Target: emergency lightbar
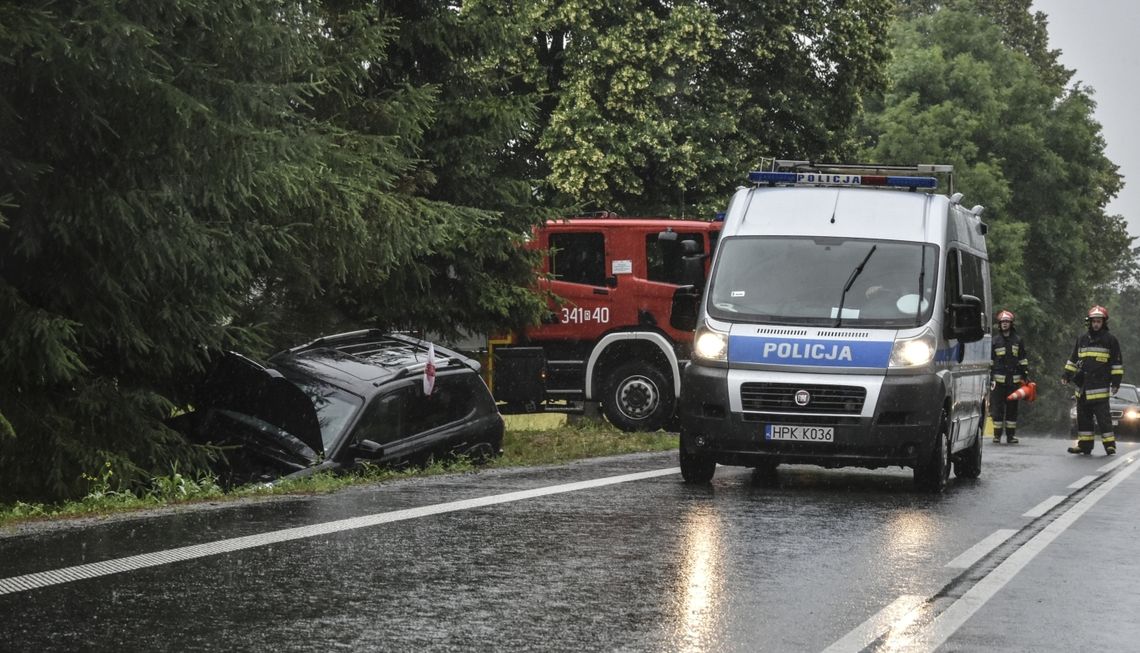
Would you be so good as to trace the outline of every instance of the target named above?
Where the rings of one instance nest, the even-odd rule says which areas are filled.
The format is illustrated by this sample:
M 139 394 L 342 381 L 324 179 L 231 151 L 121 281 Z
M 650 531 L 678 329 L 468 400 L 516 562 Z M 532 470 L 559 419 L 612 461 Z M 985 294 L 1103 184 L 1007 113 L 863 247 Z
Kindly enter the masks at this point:
M 845 174 L 812 172 L 776 172 L 754 171 L 749 173 L 749 181 L 754 183 L 818 185 L 823 186 L 862 186 L 907 188 L 914 189 L 923 188 L 932 189 L 937 187 L 937 179 L 933 177 L 923 177 Z

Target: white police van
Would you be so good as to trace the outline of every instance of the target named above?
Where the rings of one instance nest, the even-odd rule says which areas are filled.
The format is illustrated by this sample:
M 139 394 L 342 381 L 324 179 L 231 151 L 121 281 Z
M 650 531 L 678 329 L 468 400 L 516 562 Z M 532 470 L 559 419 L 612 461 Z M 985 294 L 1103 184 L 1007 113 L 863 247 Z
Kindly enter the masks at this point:
M 957 476 L 975 479 L 981 472 L 984 397 L 988 388 L 991 297 L 982 207 L 963 208 L 960 194 L 935 194 L 939 176 L 952 176 L 951 166 L 890 166 L 816 165 L 797 161 L 775 161 L 771 171 L 750 173 L 751 187 L 740 188 L 732 198 L 699 311 L 694 352 L 682 382 L 680 461 L 686 483 L 707 483 L 719 464 L 754 467 L 759 480 L 773 480 L 779 463 L 874 467 L 913 466 L 916 486 L 936 493 L 945 487 L 952 463 Z

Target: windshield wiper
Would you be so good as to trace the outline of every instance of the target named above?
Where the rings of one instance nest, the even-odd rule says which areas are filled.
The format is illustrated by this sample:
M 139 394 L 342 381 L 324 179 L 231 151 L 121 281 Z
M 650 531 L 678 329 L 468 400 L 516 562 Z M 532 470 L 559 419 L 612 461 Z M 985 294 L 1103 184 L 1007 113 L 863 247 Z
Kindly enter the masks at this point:
M 837 313 L 837 318 L 834 327 L 837 328 L 841 326 L 842 320 L 842 313 L 846 295 L 854 283 L 857 278 L 862 272 L 866 264 L 877 248 L 877 245 L 873 245 L 864 258 L 852 271 L 843 289 Z

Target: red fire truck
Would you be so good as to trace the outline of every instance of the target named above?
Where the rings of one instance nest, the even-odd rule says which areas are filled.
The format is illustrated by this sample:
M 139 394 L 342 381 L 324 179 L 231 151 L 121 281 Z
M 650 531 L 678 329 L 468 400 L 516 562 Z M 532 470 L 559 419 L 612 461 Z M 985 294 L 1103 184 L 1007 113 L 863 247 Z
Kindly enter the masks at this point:
M 681 369 L 690 357 L 693 332 L 676 326 L 692 320 L 722 222 L 663 218 L 628 218 L 606 213 L 598 217 L 553 220 L 536 229 L 530 246 L 549 252 L 542 262 L 540 289 L 555 295 L 544 323 L 521 332 L 488 340 L 488 379 L 504 414 L 531 412 L 574 412 L 597 404 L 611 423 L 626 431 L 650 431 L 671 426 L 680 390 Z

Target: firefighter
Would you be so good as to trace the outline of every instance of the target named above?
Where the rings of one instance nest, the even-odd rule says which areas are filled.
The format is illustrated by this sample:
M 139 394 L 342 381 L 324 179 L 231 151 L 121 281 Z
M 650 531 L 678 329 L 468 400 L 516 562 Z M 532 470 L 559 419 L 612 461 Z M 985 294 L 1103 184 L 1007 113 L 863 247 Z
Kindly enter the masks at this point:
M 1003 432 L 1009 444 L 1017 444 L 1016 434 L 1019 400 L 1007 400 L 1008 396 L 1020 387 L 1021 383 L 1028 383 L 1028 358 L 1024 343 L 1014 328 L 1014 314 L 1008 310 L 1002 310 L 997 317 L 999 333 L 994 335 L 991 342 L 991 384 L 990 408 L 994 431 L 993 442 L 1000 444 Z
M 1110 397 L 1116 394 L 1123 379 L 1123 366 L 1120 346 L 1116 338 L 1109 332 L 1107 308 L 1097 305 L 1089 309 L 1086 320 L 1089 329 L 1077 338 L 1073 351 L 1065 365 L 1062 383 L 1067 384 L 1071 381 L 1076 385 L 1077 411 L 1077 445 L 1067 449 L 1069 453 L 1090 455 L 1094 446 L 1094 419 L 1107 455 L 1115 455 L 1116 447 L 1110 408 Z

